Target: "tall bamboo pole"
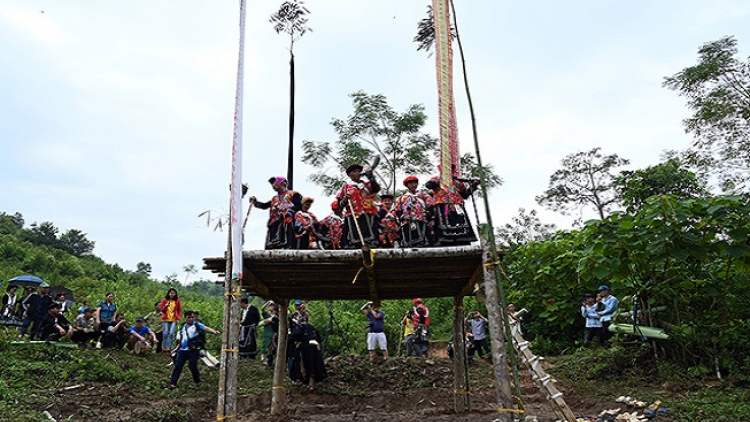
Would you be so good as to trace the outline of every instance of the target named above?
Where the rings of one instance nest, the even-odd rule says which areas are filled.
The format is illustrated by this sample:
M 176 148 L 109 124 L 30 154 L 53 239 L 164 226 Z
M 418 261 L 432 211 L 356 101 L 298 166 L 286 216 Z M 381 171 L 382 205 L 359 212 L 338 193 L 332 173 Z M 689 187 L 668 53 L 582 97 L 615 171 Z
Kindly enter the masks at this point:
M 486 215 L 488 231 L 487 236 L 491 261 L 488 262 L 493 263 L 494 275 L 498 288 L 499 298 L 499 302 L 502 306 L 505 337 L 511 343 L 509 349 L 517 399 L 521 400 L 521 393 L 517 358 L 512 344 L 509 317 L 505 311 L 507 306 L 503 284 L 499 265 L 500 261 L 499 255 L 497 251 L 491 214 L 486 186 L 487 186 L 486 177 L 481 157 L 474 108 L 468 81 L 465 57 L 461 40 L 459 33 L 455 8 L 453 0 L 449 0 L 454 21 L 454 26 L 456 30 L 456 37 L 461 59 L 463 76 L 471 118 L 473 137 L 478 166 L 480 173 L 481 186 L 484 193 L 483 197 Z M 525 413 L 520 413 L 520 420 L 525 421 Z
M 227 252 L 227 264 L 225 280 L 224 316 L 223 321 L 220 373 L 217 407 L 217 416 L 226 419 L 236 418 L 237 390 L 237 377 L 239 342 L 239 318 L 240 286 L 241 280 L 232 280 L 232 228 L 230 224 Z

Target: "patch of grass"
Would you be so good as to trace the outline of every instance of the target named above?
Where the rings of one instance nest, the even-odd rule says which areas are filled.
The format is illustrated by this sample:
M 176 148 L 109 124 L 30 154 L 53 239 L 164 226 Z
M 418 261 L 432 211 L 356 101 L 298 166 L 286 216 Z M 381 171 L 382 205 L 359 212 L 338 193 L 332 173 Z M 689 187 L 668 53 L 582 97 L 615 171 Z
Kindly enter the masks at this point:
M 717 422 L 722 421 L 731 422 L 750 421 L 750 390 L 733 388 L 706 388 L 689 392 L 679 399 L 667 402 L 674 419 L 688 421 L 712 421 Z

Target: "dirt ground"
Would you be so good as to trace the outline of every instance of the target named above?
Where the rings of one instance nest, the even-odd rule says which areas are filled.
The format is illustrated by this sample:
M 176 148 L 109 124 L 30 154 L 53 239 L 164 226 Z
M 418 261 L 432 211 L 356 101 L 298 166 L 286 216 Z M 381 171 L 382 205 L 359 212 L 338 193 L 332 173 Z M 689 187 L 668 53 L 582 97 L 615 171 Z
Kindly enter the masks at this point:
M 271 390 L 260 394 L 249 394 L 240 389 L 237 422 L 261 421 L 276 422 L 293 420 L 339 422 L 344 421 L 378 421 L 411 422 L 415 420 L 472 422 L 493 421 L 498 417 L 491 363 L 486 360 L 480 360 L 470 368 L 471 390 L 471 412 L 456 415 L 454 407 L 452 362 L 448 359 L 393 358 L 377 365 L 371 365 L 364 356 L 344 356 L 335 358 L 326 363 L 330 377 L 311 392 L 306 386 L 286 386 L 286 409 L 283 416 L 270 417 Z M 191 386 L 181 387 L 180 393 L 169 399 L 155 398 L 134 388 L 124 388 L 115 397 L 100 394 L 99 387 L 91 386 L 58 394 L 47 410 L 59 420 L 92 421 L 183 422 L 216 421 L 216 388 L 212 385 L 205 385 L 202 392 Z M 528 421 L 551 422 L 557 420 L 548 401 L 528 375 L 523 370 L 521 388 Z M 576 415 L 595 416 L 604 409 L 618 407 L 611 399 L 582 395 L 560 388 L 565 394 L 564 398 Z M 668 422 L 663 417 L 658 422 Z

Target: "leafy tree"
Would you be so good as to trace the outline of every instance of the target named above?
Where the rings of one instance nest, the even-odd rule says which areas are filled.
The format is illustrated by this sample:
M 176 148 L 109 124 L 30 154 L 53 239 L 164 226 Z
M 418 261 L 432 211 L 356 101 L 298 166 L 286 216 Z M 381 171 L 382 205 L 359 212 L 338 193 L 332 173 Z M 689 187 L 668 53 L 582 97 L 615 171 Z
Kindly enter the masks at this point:
M 290 70 L 290 101 L 289 124 L 288 167 L 287 178 L 291 189 L 293 182 L 293 156 L 295 112 L 295 64 L 293 51 L 295 42 L 301 38 L 307 31 L 312 32 L 312 29 L 307 26 L 309 10 L 304 6 L 304 2 L 296 0 L 292 0 L 283 2 L 278 11 L 271 16 L 270 22 L 274 24 L 274 29 L 277 34 L 284 33 L 289 36 Z
M 663 163 L 632 171 L 623 171 L 615 179 L 615 186 L 622 201 L 630 210 L 639 210 L 649 197 L 656 196 L 672 195 L 683 199 L 704 197 L 708 195 L 706 181 L 689 170 L 685 166 L 678 158 L 671 158 Z
M 503 226 L 496 229 L 496 239 L 503 245 L 512 249 L 527 243 L 548 240 L 552 237 L 557 229 L 555 225 L 542 223 L 538 217 L 536 210 L 532 210 L 527 214 L 525 208 L 519 208 L 518 216 L 513 217 L 511 223 L 507 223 Z
M 150 263 L 140 262 L 138 262 L 136 268 L 136 273 L 141 274 L 149 277 L 152 271 L 152 267 Z
M 666 77 L 663 85 L 675 91 L 688 99 L 687 105 L 693 111 L 693 115 L 683 121 L 686 132 L 694 134 L 693 150 L 686 151 L 684 156 L 705 171 L 719 175 L 721 187 L 729 191 L 734 191 L 743 187 L 750 177 L 750 59 L 743 61 L 735 57 L 738 52 L 736 39 L 730 36 L 705 44 L 698 50 L 699 60 L 697 64 L 686 68 L 671 77 Z
M 331 123 L 339 138 L 334 143 L 309 141 L 303 141 L 303 161 L 321 170 L 309 176 L 310 180 L 324 188 L 324 194 L 329 195 L 336 193 L 344 183 L 346 179 L 343 169 L 350 164 L 371 162 L 377 154 L 381 159 L 381 164 L 374 173 L 381 179 L 385 192 L 395 192 L 405 174 L 425 175 L 433 171 L 438 151 L 438 142 L 436 138 L 421 132 L 427 119 L 423 105 L 411 105 L 404 113 L 398 113 L 388 104 L 385 96 L 381 94 L 371 95 L 359 91 L 351 94 L 354 111 L 346 120 L 334 118 Z M 465 174 L 476 175 L 479 170 L 470 155 L 464 155 L 461 159 L 461 164 Z M 492 166 L 486 166 L 485 171 L 492 184 L 488 183 L 489 188 L 499 184 L 502 180 L 492 172 Z
M 580 230 L 558 233 L 548 241 L 528 243 L 513 250 L 504 261 L 516 299 L 529 309 L 531 317 L 527 321 L 529 331 L 566 347 L 578 336 L 583 323 L 575 314 L 582 293 L 590 292 L 603 283 L 610 285 L 626 311 L 633 303 L 633 295 L 637 295 L 641 324 L 666 327 L 676 341 L 660 344 L 667 350 L 667 357 L 687 366 L 710 364 L 718 357 L 726 368 L 739 365 L 741 339 L 750 333 L 750 312 L 744 304 L 750 299 L 750 204 L 746 198 L 726 196 L 692 199 L 680 199 L 673 196 L 650 197 L 635 213 L 617 212 L 602 220 L 590 220 Z M 668 308 L 658 313 L 648 312 L 657 305 Z
M 190 264 L 183 267 L 183 272 L 185 272 L 185 279 L 184 283 L 187 284 L 189 276 L 192 274 L 196 274 L 198 271 L 195 265 L 191 264 Z
M 29 240 L 36 245 L 43 245 L 55 248 L 59 246 L 58 237 L 59 229 L 51 222 L 46 221 L 40 224 L 34 223 L 31 224 L 31 229 L 29 235 Z
M 91 254 L 93 251 L 96 243 L 87 239 L 85 233 L 75 229 L 71 229 L 61 235 L 58 242 L 60 249 L 64 250 L 75 256 L 79 257 L 84 255 Z
M 435 42 L 434 17 L 434 11 L 431 5 L 427 5 L 427 17 L 419 21 L 417 25 L 417 35 L 412 40 L 418 44 L 417 51 L 423 50 L 429 53 L 431 48 L 434 46 Z M 457 39 L 457 35 L 455 25 L 451 24 L 451 40 Z
M 18 232 L 22 229 L 24 225 L 24 221 L 23 217 L 20 213 L 16 212 L 15 214 L 11 215 L 4 212 L 0 212 L 0 234 L 14 234 Z
M 601 219 L 605 219 L 605 214 L 618 199 L 614 184 L 614 176 L 611 172 L 614 168 L 628 164 L 629 160 L 620 158 L 615 154 L 605 156 L 600 152 L 601 148 L 597 147 L 589 151 L 582 151 L 566 156 L 562 161 L 563 168 L 558 170 L 551 175 L 548 189 L 541 195 L 536 197 L 536 201 L 541 205 L 549 209 L 560 212 L 565 215 L 572 210 L 587 206 L 594 206 Z

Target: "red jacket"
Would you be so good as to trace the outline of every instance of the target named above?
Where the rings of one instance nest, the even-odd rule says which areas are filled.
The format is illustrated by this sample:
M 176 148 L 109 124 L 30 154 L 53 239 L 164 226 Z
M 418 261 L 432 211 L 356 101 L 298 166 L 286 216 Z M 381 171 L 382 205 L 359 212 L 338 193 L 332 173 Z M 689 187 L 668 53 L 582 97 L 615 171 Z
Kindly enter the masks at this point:
M 160 307 L 162 311 L 162 315 L 161 319 L 166 321 L 167 317 L 167 308 L 169 300 L 165 298 L 160 302 Z M 177 322 L 182 318 L 182 313 L 181 302 L 178 298 L 175 301 L 175 316 Z

